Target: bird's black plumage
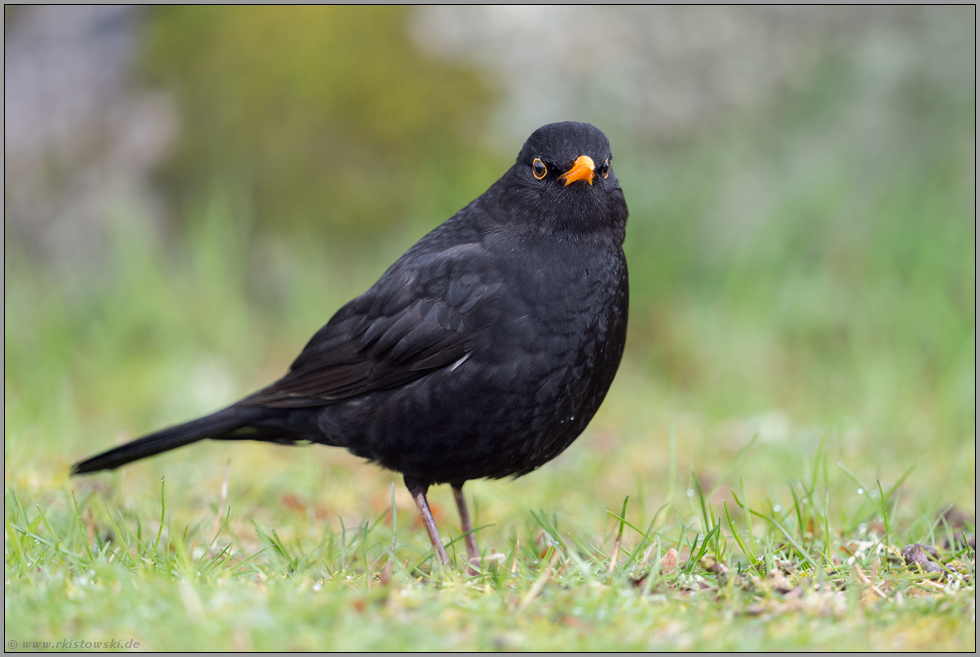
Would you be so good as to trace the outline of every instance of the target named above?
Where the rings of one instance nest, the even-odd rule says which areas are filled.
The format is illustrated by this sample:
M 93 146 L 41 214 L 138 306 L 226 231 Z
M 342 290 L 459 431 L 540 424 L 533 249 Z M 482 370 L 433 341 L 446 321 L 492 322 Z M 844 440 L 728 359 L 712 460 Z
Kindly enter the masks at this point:
M 367 292 L 348 303 L 312 338 L 282 379 L 217 413 L 149 435 L 74 465 L 73 474 L 109 469 L 202 439 L 248 439 L 290 444 L 305 441 L 342 447 L 402 474 L 417 501 L 431 484 L 451 483 L 457 491 L 469 479 L 526 474 L 559 454 L 583 431 L 605 397 L 620 362 L 625 341 L 628 303 L 627 267 L 622 249 L 628 210 L 612 166 L 610 144 L 601 131 L 586 123 L 550 123 L 531 134 L 513 166 L 487 191 L 419 241 L 397 260 Z

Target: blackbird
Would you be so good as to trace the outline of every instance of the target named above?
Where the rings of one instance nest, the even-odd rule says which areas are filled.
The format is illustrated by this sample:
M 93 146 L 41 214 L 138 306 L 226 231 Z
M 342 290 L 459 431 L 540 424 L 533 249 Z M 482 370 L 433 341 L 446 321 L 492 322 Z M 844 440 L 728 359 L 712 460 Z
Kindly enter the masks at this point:
M 216 413 L 148 435 L 73 465 L 72 475 L 105 470 L 201 440 L 254 440 L 287 445 L 313 443 L 339 447 L 402 474 L 441 562 L 449 562 L 425 498 L 430 485 L 448 483 L 454 490 L 471 565 L 480 560 L 461 486 L 470 479 L 525 475 L 558 455 L 582 433 L 605 397 L 619 365 L 626 338 L 628 302 L 627 263 L 622 249 L 628 212 L 605 134 L 588 123 L 564 122 L 541 126 L 525 142 L 514 165 L 488 190 L 412 246 L 368 291 L 346 304 L 314 335 L 280 380 Z

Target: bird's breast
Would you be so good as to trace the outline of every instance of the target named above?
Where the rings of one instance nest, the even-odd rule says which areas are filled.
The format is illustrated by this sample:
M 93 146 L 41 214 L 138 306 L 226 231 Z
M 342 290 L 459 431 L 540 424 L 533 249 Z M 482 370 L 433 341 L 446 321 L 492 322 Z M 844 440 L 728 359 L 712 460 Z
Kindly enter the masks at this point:
M 627 311 L 621 290 L 626 276 L 623 252 L 614 245 L 607 249 L 574 249 L 566 248 L 524 249 L 525 258 L 508 262 L 508 269 L 501 273 L 507 281 L 496 303 L 487 304 L 488 315 L 475 324 L 481 328 L 473 342 L 474 352 L 468 366 L 477 383 L 493 389 L 495 395 L 504 390 L 514 393 L 528 405 L 561 405 L 564 396 L 583 396 L 582 390 L 590 386 L 595 377 L 604 375 L 601 370 L 618 365 L 618 354 L 614 363 L 609 362 L 607 345 L 618 336 L 619 316 Z

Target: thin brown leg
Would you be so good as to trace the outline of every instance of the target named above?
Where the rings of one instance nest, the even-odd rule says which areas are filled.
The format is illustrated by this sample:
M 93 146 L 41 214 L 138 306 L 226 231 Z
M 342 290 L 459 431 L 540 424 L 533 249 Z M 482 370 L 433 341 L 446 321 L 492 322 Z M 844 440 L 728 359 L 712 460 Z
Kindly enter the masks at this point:
M 406 480 L 406 484 L 417 506 L 424 525 L 428 533 L 431 542 L 441 560 L 443 565 L 450 565 L 450 561 L 441 541 L 435 522 L 428 505 L 425 493 L 427 488 Z
M 478 574 L 478 572 L 473 566 L 480 564 L 480 555 L 474 533 L 472 524 L 462 490 L 462 484 L 452 486 L 454 496 L 458 509 L 465 538 L 468 560 L 470 564 L 469 571 L 469 575 Z

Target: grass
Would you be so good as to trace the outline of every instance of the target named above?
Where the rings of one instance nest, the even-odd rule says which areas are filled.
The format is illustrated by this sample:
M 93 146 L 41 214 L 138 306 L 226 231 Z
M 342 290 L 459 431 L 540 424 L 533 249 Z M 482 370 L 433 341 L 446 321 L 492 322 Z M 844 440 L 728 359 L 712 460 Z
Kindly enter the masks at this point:
M 940 555 L 945 572 L 939 577 L 905 565 L 898 552 L 906 543 L 940 544 L 953 531 L 933 516 L 902 513 L 899 481 L 888 481 L 859 496 L 850 472 L 821 448 L 817 460 L 772 486 L 771 494 L 746 493 L 746 482 L 720 481 L 709 490 L 695 476 L 674 478 L 691 488 L 657 510 L 624 500 L 611 512 L 599 501 L 586 505 L 554 503 L 563 510 L 508 512 L 493 496 L 497 489 L 519 495 L 521 482 L 474 485 L 481 545 L 487 558 L 483 574 L 471 577 L 436 566 L 407 494 L 396 486 L 383 509 L 385 474 L 371 473 L 357 516 L 344 519 L 321 506 L 325 497 L 288 493 L 277 503 L 266 491 L 253 502 L 248 483 L 260 469 L 237 453 L 223 476 L 192 484 L 184 467 L 155 485 L 150 477 L 120 473 L 101 483 L 74 483 L 75 494 L 49 485 L 38 495 L 8 488 L 5 511 L 7 560 L 7 638 L 22 641 L 106 640 L 137 641 L 142 649 L 377 650 L 566 650 L 738 649 L 971 650 L 975 640 L 975 556 L 968 547 L 950 548 Z M 448 513 L 446 491 L 434 491 L 446 541 L 460 538 Z M 448 548 L 461 565 L 462 547 L 459 541 Z M 749 445 L 743 460 L 757 456 Z M 676 567 L 666 563 L 676 549 Z
M 475 578 L 435 567 L 425 531 L 399 478 L 333 448 L 200 444 L 99 476 L 68 479 L 70 463 L 137 434 L 213 410 L 276 378 L 305 341 L 340 305 L 366 288 L 421 232 L 417 227 L 469 200 L 437 188 L 447 207 L 429 208 L 369 250 L 329 243 L 286 243 L 253 231 L 235 193 L 215 193 L 208 206 L 190 209 L 190 231 L 166 248 L 132 216 L 120 217 L 101 269 L 67 277 L 36 266 L 16 244 L 5 243 L 4 494 L 5 625 L 8 650 L 64 648 L 64 642 L 120 641 L 110 648 L 152 650 L 975 650 L 975 551 L 958 543 L 961 533 L 975 534 L 975 184 L 974 90 L 937 105 L 873 104 L 874 131 L 848 100 L 868 82 L 834 74 L 831 88 L 753 121 L 720 127 L 697 142 L 651 153 L 611 134 L 631 211 L 628 240 L 632 299 L 627 355 L 609 396 L 586 433 L 554 462 L 518 481 L 474 481 L 465 485 L 486 567 Z M 450 490 L 440 486 L 429 493 L 436 520 L 458 563 L 463 550 Z M 937 547 L 937 573 L 906 563 L 901 550 L 915 544 Z

